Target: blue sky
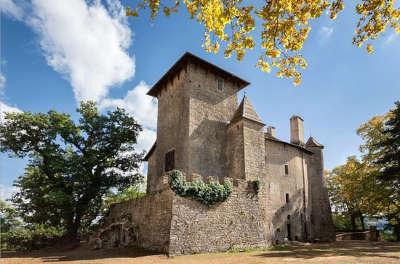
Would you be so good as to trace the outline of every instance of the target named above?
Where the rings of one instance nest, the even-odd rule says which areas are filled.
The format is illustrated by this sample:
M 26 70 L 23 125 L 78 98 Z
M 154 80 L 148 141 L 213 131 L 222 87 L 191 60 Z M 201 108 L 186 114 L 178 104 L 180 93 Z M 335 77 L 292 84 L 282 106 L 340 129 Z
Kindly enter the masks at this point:
M 96 99 L 102 109 L 124 106 L 144 124 L 145 132 L 141 137 L 140 148 L 147 149 L 154 139 L 156 102 L 144 94 L 185 51 L 189 51 L 251 82 L 246 91 L 250 100 L 265 123 L 276 127 L 278 137 L 285 140 L 289 139 L 289 117 L 296 113 L 304 118 L 306 138 L 311 134 L 325 146 L 325 166 L 329 169 L 344 162 L 347 156 L 357 154 L 360 138 L 355 134 L 359 125 L 374 116 L 387 112 L 399 98 L 400 54 L 400 38 L 390 31 L 385 33 L 375 44 L 375 52 L 372 56 L 350 44 L 356 22 L 354 7 L 348 5 L 334 22 L 325 17 L 313 22 L 311 34 L 304 47 L 303 54 L 308 61 L 309 67 L 304 71 L 302 84 L 295 88 L 290 81 L 259 71 L 254 65 L 260 52 L 257 48 L 249 52 L 242 62 L 224 58 L 222 54 L 208 54 L 202 48 L 203 28 L 194 21 L 189 19 L 185 11 L 167 18 L 162 17 L 152 22 L 147 16 L 125 19 L 121 7 L 136 1 L 106 1 L 109 3 L 87 3 L 82 0 L 58 1 L 43 0 L 25 1 L 1 0 L 0 4 L 1 10 L 1 81 L 0 110 L 18 109 L 24 111 L 45 112 L 52 108 L 69 113 L 76 119 L 75 109 L 80 99 Z M 4 154 L 0 154 L 0 186 L 3 190 L 3 195 L 7 196 L 14 179 L 23 173 L 25 161 L 9 158 Z

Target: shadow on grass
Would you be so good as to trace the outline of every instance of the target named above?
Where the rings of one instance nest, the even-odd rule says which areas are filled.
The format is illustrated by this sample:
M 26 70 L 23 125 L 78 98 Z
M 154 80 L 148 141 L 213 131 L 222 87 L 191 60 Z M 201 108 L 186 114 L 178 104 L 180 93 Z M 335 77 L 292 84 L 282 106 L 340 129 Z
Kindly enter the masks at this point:
M 334 243 L 330 243 L 305 245 L 295 245 L 275 247 L 256 256 L 270 258 L 297 258 L 308 259 L 324 257 L 341 256 L 364 257 L 377 257 L 395 259 L 400 259 L 400 243 L 384 242 L 353 241 L 352 241 L 338 241 Z M 398 255 L 389 254 L 391 253 L 399 253 Z

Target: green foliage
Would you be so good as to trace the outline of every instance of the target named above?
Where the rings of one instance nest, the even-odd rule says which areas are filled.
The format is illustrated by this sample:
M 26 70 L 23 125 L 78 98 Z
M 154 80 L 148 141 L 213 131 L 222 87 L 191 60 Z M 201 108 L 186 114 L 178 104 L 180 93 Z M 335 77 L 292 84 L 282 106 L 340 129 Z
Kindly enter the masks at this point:
M 25 174 L 19 177 L 14 185 L 20 190 L 11 198 L 26 223 L 43 224 L 67 230 L 67 234 L 71 239 L 76 240 L 80 229 L 89 226 L 97 216 L 102 206 L 103 199 L 109 192 L 111 188 L 123 189 L 136 184 L 141 181 L 142 177 L 138 172 L 143 153 L 137 154 L 134 147 L 137 142 L 137 137 L 142 128 L 137 122 L 122 109 L 118 109 L 102 114 L 98 112 L 95 102 L 82 102 L 77 111 L 80 116 L 79 122 L 74 122 L 69 115 L 52 110 L 47 113 L 10 113 L 6 114 L 5 122 L 0 124 L 0 151 L 19 157 L 29 157 L 29 163 L 25 170 Z
M 181 172 L 177 170 L 174 170 L 169 173 L 170 178 L 169 180 L 169 184 L 172 190 L 179 196 L 184 197 L 192 198 L 204 204 L 209 206 L 224 201 L 228 198 L 232 191 L 232 187 L 231 183 L 227 182 L 222 185 L 214 182 L 206 184 L 201 181 L 188 182 L 184 181 L 183 176 Z
M 46 225 L 35 225 L 29 228 L 19 228 L 2 234 L 1 239 L 1 244 L 5 249 L 14 250 L 21 250 L 26 251 L 34 250 L 54 245 L 63 235 L 63 230 L 55 227 L 51 227 Z
M 334 212 L 332 215 L 333 221 L 335 226 L 335 230 L 338 231 L 351 231 L 353 228 L 350 217 L 348 215 L 340 213 Z
M 6 202 L 1 199 L 0 200 L 0 231 L 1 233 L 5 233 L 20 227 L 22 226 L 22 223 L 19 218 L 16 210 L 13 206 Z
M 131 200 L 140 198 L 146 195 L 145 194 L 145 193 L 140 191 L 138 187 L 136 186 L 131 186 L 115 194 L 113 193 L 109 195 L 105 198 L 104 203 L 105 207 L 108 208 L 112 205 L 111 204 L 123 202 Z

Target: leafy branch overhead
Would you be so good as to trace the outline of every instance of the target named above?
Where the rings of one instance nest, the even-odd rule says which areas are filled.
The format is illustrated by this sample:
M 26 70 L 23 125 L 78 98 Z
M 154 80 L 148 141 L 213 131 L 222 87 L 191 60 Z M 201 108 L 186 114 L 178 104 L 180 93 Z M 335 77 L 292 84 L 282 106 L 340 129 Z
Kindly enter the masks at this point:
M 154 20 L 162 9 L 165 16 L 178 12 L 179 6 L 183 3 L 190 15 L 205 27 L 203 47 L 209 52 L 217 53 L 224 44 L 224 53 L 226 57 L 236 56 L 237 60 L 242 60 L 247 50 L 255 48 L 256 43 L 253 32 L 260 24 L 258 42 L 262 50 L 256 64 L 262 71 L 269 72 L 274 68 L 278 77 L 292 78 L 295 85 L 301 84 L 301 75 L 300 70 L 307 67 L 306 59 L 301 55 L 301 51 L 311 29 L 310 22 L 328 12 L 331 19 L 335 19 L 337 15 L 344 7 L 344 0 L 270 0 L 260 1 L 259 7 L 248 3 L 253 1 L 233 0 L 176 0 L 170 5 L 171 1 L 151 0 L 141 0 L 134 8 L 127 8 L 126 15 L 131 16 L 138 16 L 142 9 L 149 8 Z M 385 31 L 388 26 L 400 33 L 399 21 L 400 17 L 400 9 L 395 7 L 395 0 L 359 0 L 356 9 L 359 19 L 353 39 L 353 44 L 360 47 L 367 42 L 366 48 L 369 54 L 374 51 L 370 41 L 376 39 Z

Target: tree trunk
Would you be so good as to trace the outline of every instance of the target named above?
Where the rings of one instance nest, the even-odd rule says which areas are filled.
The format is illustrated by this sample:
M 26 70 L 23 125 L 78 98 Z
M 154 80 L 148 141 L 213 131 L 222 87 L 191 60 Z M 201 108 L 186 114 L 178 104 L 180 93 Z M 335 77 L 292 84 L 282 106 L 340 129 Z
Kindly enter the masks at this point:
M 79 217 L 75 217 L 75 220 L 73 215 L 70 215 L 66 221 L 66 232 L 63 238 L 63 242 L 70 244 L 74 244 L 78 242 L 79 242 L 79 238 L 78 233 L 80 225 L 81 218 Z
M 356 230 L 356 217 L 354 213 L 351 213 L 350 218 L 351 216 L 351 221 L 352 231 L 355 232 Z
M 361 223 L 362 231 L 365 231 L 365 228 L 364 217 L 360 211 L 360 213 L 359 218 Z
M 399 242 L 400 242 L 400 223 L 398 220 L 397 222 L 394 226 L 394 232 L 396 237 L 396 241 Z

